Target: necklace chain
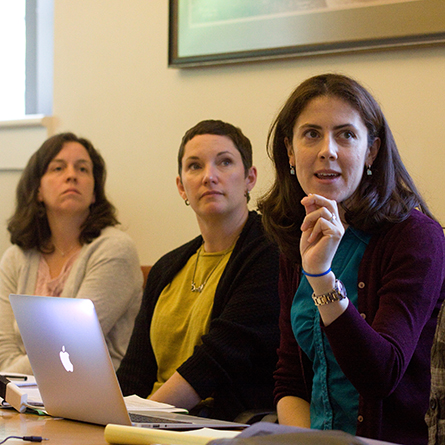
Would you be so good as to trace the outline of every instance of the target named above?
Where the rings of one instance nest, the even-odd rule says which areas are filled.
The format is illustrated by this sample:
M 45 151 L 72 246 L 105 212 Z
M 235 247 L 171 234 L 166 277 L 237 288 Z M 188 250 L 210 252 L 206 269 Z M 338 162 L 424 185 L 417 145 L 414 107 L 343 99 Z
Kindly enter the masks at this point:
M 203 246 L 201 246 L 197 254 L 197 258 L 195 263 L 193 275 L 191 283 L 191 292 L 197 292 L 201 293 L 203 290 L 206 284 L 213 273 L 222 261 L 225 256 L 228 252 L 221 254 L 221 258 L 213 268 L 208 275 L 201 285 L 197 286 L 196 285 L 195 280 L 195 276 L 200 255 L 201 252 L 203 248 Z
M 65 252 L 60 249 L 53 241 L 52 243 L 57 251 L 59 252 L 62 257 L 64 257 L 70 253 L 77 245 L 78 244 L 73 245 L 69 250 L 65 251 Z

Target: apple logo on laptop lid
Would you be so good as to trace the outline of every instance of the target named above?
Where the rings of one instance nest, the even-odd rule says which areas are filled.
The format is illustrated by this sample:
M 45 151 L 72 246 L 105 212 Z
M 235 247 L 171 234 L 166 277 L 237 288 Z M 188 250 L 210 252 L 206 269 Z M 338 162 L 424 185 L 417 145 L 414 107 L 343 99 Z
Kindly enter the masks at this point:
M 65 346 L 62 346 L 62 350 L 59 354 L 61 362 L 63 366 L 67 372 L 73 372 L 73 365 L 69 357 L 69 353 L 65 350 Z

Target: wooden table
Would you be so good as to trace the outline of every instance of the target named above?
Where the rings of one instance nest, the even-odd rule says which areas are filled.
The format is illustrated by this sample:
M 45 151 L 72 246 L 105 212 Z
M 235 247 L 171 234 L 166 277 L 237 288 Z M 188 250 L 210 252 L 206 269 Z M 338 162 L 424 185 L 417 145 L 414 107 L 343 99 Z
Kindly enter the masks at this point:
M 104 438 L 104 427 L 97 425 L 46 416 L 41 416 L 34 414 L 21 414 L 14 410 L 4 409 L 0 409 L 0 441 L 9 436 L 41 436 L 50 440 L 41 442 L 42 445 L 83 445 L 110 445 Z M 28 445 L 33 443 L 15 439 L 10 439 L 4 445 Z M 384 442 L 361 438 L 367 445 L 397 445 Z
M 41 445 L 68 445 L 72 444 L 105 445 L 110 445 L 104 438 L 104 427 L 90 424 L 45 416 L 40 416 L 33 414 L 20 414 L 14 410 L 4 409 L 0 409 L 0 441 L 6 437 L 11 435 L 18 436 L 40 436 L 50 439 L 47 441 L 43 441 Z M 33 443 L 15 439 L 10 439 L 4 445 L 31 444 Z

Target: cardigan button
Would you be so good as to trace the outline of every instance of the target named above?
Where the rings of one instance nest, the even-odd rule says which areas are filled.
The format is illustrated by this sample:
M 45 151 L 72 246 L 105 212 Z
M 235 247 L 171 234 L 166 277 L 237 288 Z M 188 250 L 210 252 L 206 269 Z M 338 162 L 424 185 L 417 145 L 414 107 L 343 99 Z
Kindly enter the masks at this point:
M 360 313 L 360 316 L 364 319 L 366 319 L 366 314 L 364 313 Z
M 362 415 L 359 415 L 357 419 L 359 423 L 363 422 L 364 419 Z
M 358 285 L 359 288 L 362 289 L 365 287 L 365 283 L 363 282 L 359 282 Z

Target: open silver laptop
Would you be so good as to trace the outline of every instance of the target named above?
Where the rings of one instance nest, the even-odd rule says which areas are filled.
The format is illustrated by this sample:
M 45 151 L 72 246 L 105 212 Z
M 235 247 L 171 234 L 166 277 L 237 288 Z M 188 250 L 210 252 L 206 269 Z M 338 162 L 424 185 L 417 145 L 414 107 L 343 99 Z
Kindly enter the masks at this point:
M 242 424 L 202 418 L 183 414 L 161 412 L 149 412 L 153 419 L 148 418 L 131 420 L 135 415 L 147 413 L 128 413 L 109 354 L 92 300 L 83 299 L 21 295 L 10 295 L 10 301 L 46 411 L 53 416 L 105 425 L 109 423 L 167 429 L 191 429 L 204 427 L 233 429 L 249 426 Z

